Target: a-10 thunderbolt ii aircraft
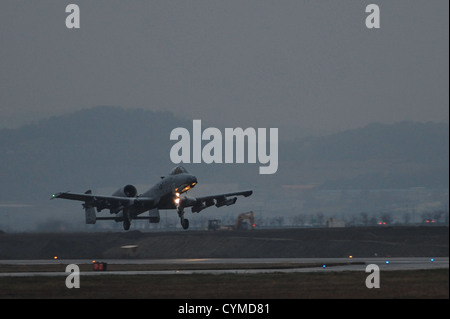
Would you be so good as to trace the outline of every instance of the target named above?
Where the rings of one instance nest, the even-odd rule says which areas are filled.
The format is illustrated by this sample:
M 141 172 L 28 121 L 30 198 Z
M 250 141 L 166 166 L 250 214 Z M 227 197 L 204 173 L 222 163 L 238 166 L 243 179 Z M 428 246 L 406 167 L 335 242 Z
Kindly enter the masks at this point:
M 97 220 L 113 220 L 117 222 L 123 222 L 123 229 L 128 230 L 133 219 L 148 219 L 150 223 L 159 223 L 160 219 L 159 209 L 176 209 L 179 216 L 183 229 L 188 229 L 189 225 L 189 220 L 184 217 L 184 208 L 191 207 L 191 211 L 197 213 L 206 208 L 214 205 L 217 207 L 233 205 L 236 201 L 238 196 L 249 197 L 254 191 L 248 190 L 193 198 L 182 194 L 194 187 L 197 183 L 197 178 L 187 172 L 185 168 L 181 166 L 177 166 L 171 171 L 169 175 L 161 177 L 160 181 L 143 194 L 139 195 L 136 188 L 132 185 L 127 185 L 119 189 L 110 196 L 94 195 L 91 190 L 81 193 L 64 192 L 53 194 L 51 199 L 58 198 L 73 200 L 82 201 L 86 217 L 86 224 L 95 224 Z M 99 212 L 104 209 L 109 209 L 113 217 L 97 217 L 96 211 Z M 148 216 L 138 216 L 146 211 L 150 211 Z

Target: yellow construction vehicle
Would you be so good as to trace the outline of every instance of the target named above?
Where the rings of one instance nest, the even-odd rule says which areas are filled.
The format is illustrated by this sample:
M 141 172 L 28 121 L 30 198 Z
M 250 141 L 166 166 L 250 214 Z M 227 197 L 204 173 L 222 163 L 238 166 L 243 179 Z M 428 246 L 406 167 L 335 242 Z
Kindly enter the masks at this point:
M 208 221 L 208 230 L 214 230 L 212 231 L 219 230 L 253 230 L 255 227 L 254 215 L 253 211 L 243 213 L 239 214 L 234 225 L 221 225 L 221 220 L 217 219 L 211 220 Z
M 255 226 L 254 218 L 254 214 L 253 211 L 249 211 L 251 212 L 242 213 L 239 215 L 238 215 L 234 228 L 236 230 L 246 230 L 248 229 L 253 230 Z M 245 222 L 248 220 L 250 224 L 249 225 Z

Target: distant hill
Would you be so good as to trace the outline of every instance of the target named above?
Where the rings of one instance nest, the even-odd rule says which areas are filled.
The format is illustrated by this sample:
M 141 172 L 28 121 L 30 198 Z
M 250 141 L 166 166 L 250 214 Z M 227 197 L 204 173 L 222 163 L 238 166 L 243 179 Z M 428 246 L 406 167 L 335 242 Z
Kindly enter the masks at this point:
M 447 161 L 449 156 L 449 124 L 401 122 L 394 124 L 387 124 L 373 123 L 365 127 L 346 131 L 326 136 L 318 137 L 311 137 L 298 141 L 300 147 L 297 158 L 301 160 L 316 159 L 321 159 L 331 161 L 357 161 L 382 160 L 399 160 L 432 163 L 443 161 Z
M 116 107 L 102 106 L 76 112 L 68 115 L 55 117 L 17 129 L 0 131 L 0 153 L 2 158 L 0 192 L 1 200 L 10 200 L 15 198 L 36 197 L 48 196 L 53 192 L 71 187 L 74 192 L 89 187 L 100 187 L 106 185 L 117 185 L 117 189 L 123 183 L 148 183 L 148 178 L 159 176 L 174 166 L 170 161 L 169 154 L 170 146 L 168 142 L 170 132 L 174 127 L 188 125 L 186 121 L 177 118 L 169 112 L 155 112 L 140 110 L 126 110 Z
M 375 123 L 362 128 L 345 131 L 327 136 L 307 138 L 283 144 L 284 149 L 279 152 L 284 155 L 285 165 L 290 167 L 297 166 L 299 171 L 304 173 L 299 175 L 299 179 L 309 182 L 318 183 L 324 188 L 371 188 L 382 189 L 420 187 L 448 187 L 449 181 L 449 125 L 442 123 L 422 123 L 402 122 L 390 125 Z
M 16 129 L 0 130 L 0 148 L 1 164 L 0 201 L 27 200 L 31 201 L 48 197 L 52 192 L 68 190 L 78 191 L 90 188 L 121 185 L 126 183 L 143 184 L 153 183 L 160 176 L 167 173 L 174 165 L 170 160 L 169 153 L 174 142 L 169 140 L 171 130 L 176 127 L 192 128 L 192 121 L 178 118 L 171 113 L 140 110 L 127 110 L 117 107 L 102 106 L 76 112 L 68 115 L 55 117 Z M 237 182 L 245 186 L 267 188 L 269 182 L 271 190 L 276 190 L 278 186 L 288 184 L 316 184 L 323 188 L 396 188 L 422 186 L 427 187 L 448 187 L 449 139 L 449 124 L 403 122 L 391 125 L 373 124 L 361 128 L 321 137 L 313 137 L 287 142 L 280 141 L 279 152 L 279 172 L 273 176 L 258 175 L 257 165 L 239 164 L 190 164 L 194 174 L 202 176 L 204 180 L 227 183 Z

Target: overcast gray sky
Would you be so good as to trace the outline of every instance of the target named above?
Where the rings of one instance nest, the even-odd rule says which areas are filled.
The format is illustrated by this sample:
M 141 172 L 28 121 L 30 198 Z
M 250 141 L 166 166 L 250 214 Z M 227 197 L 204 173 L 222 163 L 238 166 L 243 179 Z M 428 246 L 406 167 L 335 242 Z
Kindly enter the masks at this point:
M 183 117 L 202 119 L 213 125 L 229 127 L 279 127 L 281 136 L 339 130 L 358 127 L 374 121 L 386 123 L 406 120 L 419 121 L 449 121 L 449 2 L 442 0 L 368 1 L 282 0 L 278 1 L 256 0 L 181 0 L 120 1 L 112 0 L 67 1 L 1 0 L 0 5 L 0 128 L 14 127 L 40 119 L 98 105 L 109 105 L 171 111 Z M 370 3 L 378 3 L 381 11 L 381 28 L 368 30 L 365 25 L 365 8 Z M 81 29 L 67 29 L 65 7 L 71 3 L 79 4 L 81 12 Z

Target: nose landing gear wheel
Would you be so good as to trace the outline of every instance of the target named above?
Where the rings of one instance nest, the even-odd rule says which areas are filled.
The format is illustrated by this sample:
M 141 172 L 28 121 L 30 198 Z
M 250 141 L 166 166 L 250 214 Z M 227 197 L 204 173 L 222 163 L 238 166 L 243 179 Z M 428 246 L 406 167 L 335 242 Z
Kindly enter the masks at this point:
M 130 224 L 131 224 L 129 220 L 124 220 L 123 223 L 123 229 L 125 230 L 129 230 L 130 226 Z
M 185 230 L 189 228 L 189 220 L 187 219 L 183 219 L 181 220 L 181 224 L 183 228 L 184 230 L 185 228 Z

